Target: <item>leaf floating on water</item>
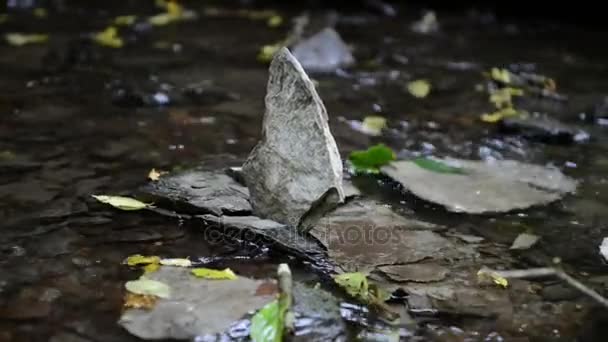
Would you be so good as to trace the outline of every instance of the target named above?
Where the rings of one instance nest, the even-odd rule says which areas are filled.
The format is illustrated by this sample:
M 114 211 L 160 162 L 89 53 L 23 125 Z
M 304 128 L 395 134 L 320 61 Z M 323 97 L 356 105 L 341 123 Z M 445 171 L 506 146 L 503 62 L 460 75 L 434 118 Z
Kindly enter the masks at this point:
M 231 269 L 227 268 L 223 270 L 217 270 L 205 268 L 196 268 L 191 271 L 194 276 L 201 278 L 217 280 L 234 280 L 238 278 Z
M 126 258 L 123 262 L 123 264 L 128 264 L 126 265 L 133 266 L 151 264 L 159 264 L 161 260 L 160 257 L 156 256 L 145 256 L 138 254 L 134 255 L 132 255 Z
M 355 170 L 355 172 L 368 173 L 379 173 L 379 168 L 382 166 L 387 164 L 396 159 L 395 153 L 388 147 L 383 144 L 379 144 L 369 148 L 365 151 L 354 151 L 350 154 L 349 159 Z
M 166 259 L 162 259 L 160 260 L 160 264 L 166 266 L 186 267 L 190 267 L 192 266 L 192 262 L 188 259 L 184 258 L 168 258 Z
M 257 56 L 257 60 L 264 63 L 267 63 L 271 61 L 275 53 L 282 47 L 283 47 L 283 42 L 278 42 L 280 43 L 266 45 L 262 46 Z
M 348 294 L 365 302 L 367 302 L 369 298 L 368 296 L 369 292 L 369 286 L 366 275 L 362 273 L 358 272 L 352 273 L 345 273 L 337 275 L 333 277 L 335 282 L 345 290 Z
M 113 48 L 119 48 L 123 47 L 124 43 L 123 39 L 118 35 L 118 29 L 113 26 L 109 26 L 103 31 L 97 33 L 93 36 L 93 40 L 100 45 Z
M 510 84 L 512 79 L 510 70 L 504 69 L 494 67 L 494 68 L 491 69 L 490 76 L 492 79 L 498 82 L 505 84 Z
M 510 249 L 519 250 L 525 250 L 530 248 L 534 245 L 539 241 L 540 237 L 536 235 L 525 233 L 523 233 L 518 235 L 516 239 L 514 241 Z
M 148 178 L 152 181 L 158 181 L 162 175 L 169 173 L 165 171 L 158 171 L 154 168 L 152 169 L 151 169 L 148 175 Z
M 517 110 L 511 107 L 507 107 L 490 114 L 484 114 L 480 117 L 482 121 L 488 123 L 496 123 L 504 119 L 504 118 L 515 117 L 519 116 L 524 117 L 526 114 L 526 112 Z
M 466 173 L 462 168 L 453 166 L 443 162 L 433 159 L 429 158 L 425 158 L 417 158 L 412 161 L 418 166 L 433 172 L 441 173 L 462 174 Z
M 150 295 L 166 299 L 170 297 L 170 288 L 167 284 L 154 280 L 149 279 L 142 276 L 140 279 L 134 281 L 130 281 L 125 284 L 125 288 L 130 292 L 135 294 L 146 295 Z
M 428 81 L 424 80 L 417 80 L 408 83 L 407 88 L 410 94 L 415 97 L 418 98 L 424 98 L 430 93 L 431 87 L 430 83 Z
M 148 310 L 153 309 L 157 301 L 158 297 L 151 295 L 143 295 L 127 292 L 125 296 L 124 301 L 123 307 L 126 309 L 139 309 Z
M 33 34 L 11 33 L 5 34 L 5 39 L 10 45 L 17 46 L 22 46 L 30 44 L 37 44 L 47 42 L 49 37 L 47 34 Z
M 138 16 L 134 15 L 125 15 L 123 16 L 119 16 L 115 18 L 114 19 L 114 24 L 120 26 L 129 26 L 133 25 L 136 21 Z
M 254 342 L 281 342 L 282 340 L 285 316 L 288 309 L 285 304 L 285 301 L 275 300 L 266 305 L 255 314 L 251 320 L 250 337 Z
M 522 89 L 509 87 L 505 87 L 497 90 L 490 94 L 490 98 L 489 101 L 495 105 L 498 110 L 505 107 L 513 107 L 513 103 L 512 98 L 514 96 L 523 96 L 524 92 Z
M 504 288 L 508 287 L 508 280 L 496 272 L 491 270 L 484 266 L 478 271 L 477 275 L 479 283 L 493 283 Z
M 107 204 L 114 206 L 116 208 L 129 211 L 134 210 L 139 210 L 153 207 L 151 204 L 147 204 L 132 198 L 119 196 L 96 195 L 92 195 L 92 197 L 101 202 Z
M 153 273 L 159 270 L 160 268 L 160 264 L 156 263 L 152 263 L 145 266 L 144 265 L 143 271 L 144 269 L 144 274 L 148 274 Z
M 381 134 L 383 129 L 385 129 L 387 125 L 387 121 L 384 117 L 378 116 L 366 116 L 361 126 L 361 130 L 362 132 L 373 136 L 377 136 Z
M 274 15 L 267 19 L 267 25 L 272 28 L 275 28 L 281 26 L 283 22 L 283 20 L 282 16 L 278 15 Z

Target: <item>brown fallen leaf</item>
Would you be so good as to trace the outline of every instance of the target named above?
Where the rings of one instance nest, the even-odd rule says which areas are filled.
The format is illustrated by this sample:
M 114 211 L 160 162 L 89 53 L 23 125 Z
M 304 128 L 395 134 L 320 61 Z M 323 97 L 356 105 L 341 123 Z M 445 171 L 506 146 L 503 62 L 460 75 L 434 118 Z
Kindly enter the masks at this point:
M 137 309 L 143 309 L 148 310 L 152 309 L 155 305 L 158 297 L 151 295 L 143 295 L 127 292 L 124 298 L 123 308 L 128 309 L 128 308 Z

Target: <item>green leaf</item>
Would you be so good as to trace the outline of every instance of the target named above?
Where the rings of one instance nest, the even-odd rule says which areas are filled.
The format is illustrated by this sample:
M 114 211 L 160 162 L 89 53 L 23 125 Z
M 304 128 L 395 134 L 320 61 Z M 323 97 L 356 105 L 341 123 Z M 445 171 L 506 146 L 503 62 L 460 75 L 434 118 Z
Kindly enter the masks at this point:
M 227 268 L 223 270 L 217 270 L 205 268 L 196 268 L 191 271 L 194 276 L 201 278 L 219 280 L 234 280 L 238 278 L 231 269 Z
M 365 151 L 354 151 L 350 154 L 349 159 L 356 172 L 365 173 L 379 173 L 379 168 L 396 159 L 395 153 L 388 147 L 383 144 L 379 144 L 369 148 Z
M 278 299 L 275 300 L 266 305 L 255 314 L 251 320 L 250 335 L 253 342 L 281 342 L 283 333 L 285 315 L 288 309 L 285 304 L 285 302 Z
M 369 285 L 365 274 L 358 272 L 353 273 L 345 273 L 334 276 L 334 281 L 346 291 L 350 295 L 365 302 L 367 302 L 369 298 Z
M 381 134 L 383 129 L 385 129 L 387 125 L 387 121 L 384 117 L 378 116 L 367 116 L 362 123 L 361 130 L 365 133 L 373 136 L 377 136 Z
M 434 172 L 440 173 L 463 174 L 466 172 L 461 168 L 452 166 L 440 161 L 428 158 L 417 158 L 412 161 L 420 167 L 428 170 Z
M 142 295 L 151 295 L 156 296 L 162 298 L 170 298 L 170 288 L 167 284 L 157 281 L 146 278 L 142 276 L 140 279 L 134 281 L 130 281 L 125 284 L 125 287 L 129 292 Z
M 111 205 L 119 209 L 124 210 L 139 210 L 151 207 L 153 207 L 149 204 L 144 203 L 132 198 L 119 196 L 96 195 L 92 195 L 92 197 L 103 203 Z
M 123 263 L 132 266 L 151 264 L 159 264 L 161 260 L 160 257 L 156 256 L 145 256 L 138 254 L 137 254 L 127 257 Z
M 408 83 L 407 88 L 410 94 L 415 97 L 418 98 L 425 98 L 429 94 L 431 90 L 431 86 L 429 82 L 425 80 L 417 80 Z
M 16 46 L 21 46 L 31 44 L 43 43 L 47 41 L 49 36 L 46 34 L 33 34 L 11 33 L 6 33 L 4 37 L 7 42 L 11 45 Z

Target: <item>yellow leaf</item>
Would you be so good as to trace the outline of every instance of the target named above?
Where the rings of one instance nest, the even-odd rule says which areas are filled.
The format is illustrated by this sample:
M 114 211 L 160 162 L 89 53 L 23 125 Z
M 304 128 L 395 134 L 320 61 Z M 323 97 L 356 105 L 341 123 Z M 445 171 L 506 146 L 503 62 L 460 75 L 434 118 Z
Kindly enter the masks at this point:
M 272 28 L 275 28 L 281 26 L 283 22 L 283 18 L 279 15 L 274 15 L 267 19 L 267 25 Z
M 151 263 L 143 267 L 144 273 L 144 274 L 148 274 L 156 272 L 160 267 L 160 264 L 156 263 Z
M 505 87 L 497 90 L 490 94 L 490 98 L 489 101 L 493 103 L 496 107 L 498 109 L 505 107 L 512 107 L 512 96 L 523 96 L 524 94 L 523 89 L 509 87 Z
M 148 178 L 153 181 L 158 181 L 162 175 L 166 174 L 168 172 L 164 171 L 158 171 L 154 168 L 152 169 L 151 169 L 148 175 Z
M 523 115 L 523 112 L 521 112 L 511 107 L 507 107 L 490 114 L 484 114 L 480 117 L 483 122 L 490 123 L 495 123 L 500 121 L 504 119 L 505 118 L 519 116 Z
M 493 80 L 506 84 L 510 84 L 511 80 L 511 73 L 506 69 L 501 69 L 495 67 L 491 69 L 491 71 L 490 75 Z
M 162 298 L 170 298 L 170 288 L 167 284 L 154 280 L 149 279 L 143 276 L 139 279 L 134 281 L 130 281 L 125 284 L 125 288 L 130 292 L 135 294 L 146 295 L 150 295 Z
M 380 135 L 383 129 L 386 128 L 387 121 L 384 117 L 378 116 L 366 116 L 363 122 L 361 129 L 364 133 L 375 136 Z
M 99 44 L 103 46 L 114 48 L 121 48 L 124 44 L 123 40 L 118 34 L 117 28 L 113 26 L 109 26 L 103 31 L 97 33 L 93 36 L 93 40 Z
M 145 256 L 138 254 L 134 255 L 132 255 L 126 258 L 123 262 L 123 264 L 126 264 L 130 266 L 133 266 L 149 264 L 159 264 L 161 259 L 157 256 Z
M 166 4 L 167 13 L 170 15 L 176 18 L 178 18 L 182 16 L 183 12 L 183 7 L 176 1 L 171 1 Z
M 143 295 L 127 292 L 125 296 L 124 301 L 123 307 L 130 309 L 141 309 L 148 310 L 152 309 L 155 305 L 157 301 L 158 297 L 150 295 Z
M 369 291 L 369 287 L 366 275 L 362 273 L 358 272 L 353 273 L 346 273 L 337 275 L 333 277 L 335 282 L 340 286 L 345 289 L 348 294 L 367 303 Z
M 44 8 L 38 7 L 40 8 L 35 8 L 33 12 L 34 16 L 39 18 L 43 18 L 47 17 L 48 13 L 46 9 Z
M 144 203 L 132 198 L 119 196 L 96 195 L 92 195 L 92 197 L 103 203 L 111 205 L 118 209 L 125 210 L 139 210 L 154 207 L 150 204 Z
M 166 266 L 186 267 L 190 267 L 192 266 L 192 262 L 188 259 L 184 258 L 168 258 L 166 259 L 162 259 L 160 260 L 160 264 Z
M 10 45 L 17 46 L 24 46 L 22 45 L 41 43 L 48 41 L 48 35 L 44 34 L 30 34 L 12 33 L 8 33 L 4 35 L 6 40 Z
M 486 267 L 482 267 L 477 273 L 478 281 L 482 283 L 492 282 L 495 284 L 504 288 L 508 287 L 508 283 L 507 279 L 503 277 L 499 274 L 498 273 L 491 270 Z
M 194 276 L 201 278 L 209 279 L 226 280 L 234 280 L 238 278 L 231 269 L 227 268 L 223 270 L 217 270 L 205 268 L 196 268 L 191 271 Z
M 125 15 L 123 16 L 119 16 L 115 18 L 114 19 L 114 24 L 120 26 L 130 26 L 134 24 L 137 19 L 137 16 L 133 15 Z
M 150 17 L 149 16 L 148 21 L 151 25 L 158 26 L 163 26 L 167 25 L 172 22 L 176 19 L 173 17 L 168 13 L 162 13 Z
M 283 46 L 282 41 L 281 43 L 271 44 L 262 46 L 262 47 L 259 52 L 257 57 L 258 61 L 265 63 L 270 62 L 272 59 L 275 53 Z
M 424 80 L 417 80 L 408 83 L 407 88 L 410 94 L 415 97 L 418 98 L 424 98 L 430 93 L 431 87 L 430 83 L 428 81 Z

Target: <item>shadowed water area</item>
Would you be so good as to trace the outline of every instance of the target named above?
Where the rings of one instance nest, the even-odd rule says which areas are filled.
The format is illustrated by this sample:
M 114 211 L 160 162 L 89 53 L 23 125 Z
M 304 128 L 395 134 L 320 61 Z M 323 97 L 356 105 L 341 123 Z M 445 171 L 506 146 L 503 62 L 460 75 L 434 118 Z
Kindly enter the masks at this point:
M 117 49 L 102 47 L 92 42 L 86 35 L 104 29 L 114 16 L 130 14 L 151 15 L 159 10 L 127 1 L 97 8 L 74 4 L 49 8 L 45 17 L 34 16 L 31 8 L 10 11 L 10 20 L 0 23 L 0 32 L 38 32 L 50 34 L 49 42 L 18 47 L 0 42 L 0 329 L 0 341 L 139 341 L 116 323 L 123 309 L 124 282 L 138 278 L 142 271 L 121 264 L 128 255 L 139 254 L 190 259 L 209 268 L 231 268 L 237 274 L 254 278 L 274 277 L 278 263 L 289 262 L 295 279 L 311 286 L 318 282 L 341 302 L 342 321 L 336 319 L 335 326 L 346 341 L 372 333 L 376 318 L 333 285 L 322 267 L 256 240 L 226 238 L 196 222 L 145 211 L 120 211 L 96 201 L 91 194 L 131 195 L 147 182 L 151 168 L 175 173 L 193 168 L 218 170 L 241 165 L 260 137 L 269 64 L 256 60 L 260 47 L 283 39 L 291 27 L 289 20 L 303 11 L 296 6 L 276 9 L 285 23 L 275 29 L 231 9 L 224 15 L 211 15 L 204 3 L 186 1 L 185 5 L 200 14 L 197 20 L 156 27 L 128 27 L 120 30 L 126 46 Z M 518 22 L 494 18 L 491 13 L 472 11 L 437 13 L 441 29 L 435 34 L 419 34 L 409 28 L 422 12 L 414 8 L 389 18 L 371 8 L 354 8 L 336 12 L 336 29 L 353 50 L 355 66 L 327 74 L 310 74 L 328 111 L 329 123 L 343 159 L 353 152 L 381 142 L 392 148 L 400 160 L 421 156 L 451 157 L 476 160 L 507 159 L 555 167 L 579 182 L 577 193 L 547 205 L 496 215 L 455 214 L 403 191 L 398 184 L 385 177 L 353 176 L 351 181 L 369 198 L 388 204 L 397 213 L 442 226 L 441 236 L 477 236 L 486 239 L 480 254 L 515 268 L 558 266 L 602 294 L 608 294 L 607 267 L 597 248 L 608 233 L 608 105 L 604 100 L 608 93 L 608 52 L 603 44 L 605 32 L 595 32 L 553 22 Z M 435 315 L 411 309 L 414 321 L 399 332 L 403 341 L 600 341 L 605 333 L 608 313 L 590 299 L 553 278 L 531 282 L 513 282 L 508 294 L 515 319 L 503 320 L 504 315 L 462 314 L 456 309 Z M 586 131 L 590 138 L 581 142 L 535 134 L 522 134 L 479 120 L 480 115 L 494 110 L 477 86 L 485 83 L 482 71 L 507 66 L 546 75 L 556 80 L 558 91 L 569 98 L 566 102 L 543 99 L 523 100 L 527 109 L 544 112 L 566 124 Z M 379 137 L 354 130 L 352 121 L 374 115 L 386 117 L 388 126 Z M 508 248 L 522 231 L 541 237 L 533 249 L 509 252 Z M 408 81 L 425 78 L 433 85 L 430 94 L 421 100 L 407 92 Z M 313 21 L 326 21 L 327 12 L 321 8 L 308 13 Z M 307 320 L 299 323 L 305 332 Z

